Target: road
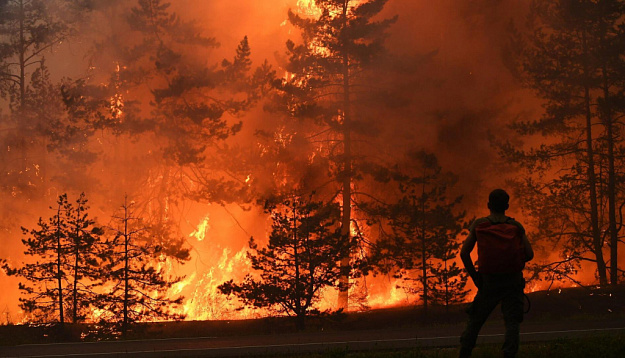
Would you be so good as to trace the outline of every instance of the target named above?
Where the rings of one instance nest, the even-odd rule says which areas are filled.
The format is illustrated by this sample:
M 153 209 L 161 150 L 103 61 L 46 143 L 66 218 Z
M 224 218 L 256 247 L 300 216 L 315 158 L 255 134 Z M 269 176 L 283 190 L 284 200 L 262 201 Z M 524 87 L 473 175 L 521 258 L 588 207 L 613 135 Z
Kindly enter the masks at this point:
M 231 337 L 213 337 L 113 342 L 50 344 L 40 345 L 26 345 L 0 348 L 0 357 L 62 357 L 83 358 L 144 357 L 148 358 L 165 357 L 224 357 L 269 356 L 278 354 L 338 351 L 360 351 L 390 349 L 408 349 L 418 347 L 450 347 L 457 346 L 462 325 L 424 328 L 370 330 L 338 332 L 301 333 Z M 531 322 L 523 326 L 522 341 L 526 342 L 579 337 L 600 334 L 625 334 L 625 323 L 621 320 L 607 321 L 538 323 Z M 489 322 L 484 328 L 477 344 L 502 342 L 503 338 L 503 328 L 501 323 Z

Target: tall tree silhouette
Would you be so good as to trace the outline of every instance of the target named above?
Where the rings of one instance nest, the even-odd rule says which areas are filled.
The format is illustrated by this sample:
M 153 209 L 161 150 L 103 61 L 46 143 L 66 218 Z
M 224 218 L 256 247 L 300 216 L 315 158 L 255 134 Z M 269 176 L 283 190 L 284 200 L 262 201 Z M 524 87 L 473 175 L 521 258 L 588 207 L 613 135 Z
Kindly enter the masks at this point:
M 56 214 L 46 222 L 40 218 L 38 224 L 39 229 L 30 230 L 22 228 L 24 234 L 31 237 L 21 240 L 26 247 L 25 255 L 34 256 L 40 259 L 34 263 L 27 263 L 21 268 L 9 270 L 9 274 L 17 274 L 28 281 L 19 283 L 19 288 L 25 293 L 26 297 L 20 297 L 20 305 L 24 311 L 34 316 L 32 320 L 45 322 L 50 320 L 50 315 L 57 315 L 57 321 L 63 326 L 65 322 L 65 300 L 68 276 L 65 270 L 69 259 L 69 249 L 67 239 L 67 224 L 63 217 L 63 209 L 67 204 L 67 196 L 61 195 L 57 203 Z
M 27 297 L 20 298 L 20 306 L 36 320 L 50 320 L 50 315 L 58 312 L 58 320 L 62 325 L 66 320 L 66 314 L 74 324 L 84 319 L 84 315 L 93 302 L 95 295 L 94 288 L 100 276 L 97 246 L 100 242 L 99 238 L 103 231 L 94 220 L 89 218 L 87 200 L 82 193 L 78 198 L 75 204 L 68 201 L 67 194 L 59 196 L 55 215 L 46 221 L 40 218 L 38 224 L 38 229 L 23 229 L 24 234 L 30 236 L 22 241 L 26 248 L 25 254 L 34 258 L 36 262 L 27 262 L 21 267 L 8 270 L 9 274 L 21 276 L 28 282 L 20 282 L 19 287 Z
M 263 73 L 271 70 L 267 63 L 254 70 L 250 61 L 251 51 L 247 36 L 241 40 L 231 59 L 223 60 L 213 55 L 219 44 L 215 38 L 206 35 L 199 23 L 181 18 L 172 8 L 170 2 L 159 0 L 141 0 L 133 3 L 117 2 L 106 10 L 117 20 L 107 37 L 94 46 L 92 59 L 96 73 L 66 85 L 66 103 L 73 117 L 86 118 L 91 127 L 102 130 L 97 133 L 115 145 L 113 162 L 127 164 L 111 166 L 120 180 L 110 183 L 114 190 L 140 193 L 152 199 L 137 201 L 153 203 L 140 216 L 167 222 L 175 212 L 168 209 L 171 203 L 187 195 L 198 201 L 228 203 L 248 196 L 245 180 L 249 172 L 232 160 L 224 159 L 231 152 L 226 140 L 239 132 L 242 126 L 242 116 L 259 98 L 259 88 L 263 83 Z M 137 172 L 125 169 L 137 166 L 150 167 L 137 178 Z M 108 75 L 108 81 L 93 80 L 96 76 Z
M 101 261 L 98 255 L 102 245 L 101 236 L 104 232 L 103 228 L 97 225 L 96 220 L 89 217 L 86 195 L 82 192 L 74 204 L 68 203 L 64 206 L 65 218 L 68 232 L 67 232 L 69 255 L 71 259 L 65 271 L 71 273 L 72 280 L 70 289 L 71 297 L 71 312 L 72 322 L 76 323 L 85 319 L 85 308 L 92 306 L 95 295 L 94 288 L 101 277 L 102 273 L 99 268 Z
M 3 40 L 0 44 L 0 59 L 4 59 L 3 70 L 0 74 L 0 92 L 3 96 L 9 95 L 12 107 L 20 110 L 24 105 L 29 78 L 29 72 L 32 73 L 32 68 L 36 68 L 44 57 L 45 52 L 62 41 L 68 34 L 68 26 L 52 10 L 51 2 L 38 0 L 8 0 L 0 3 L 0 34 Z
M 0 139 L 2 146 L 3 169 L 0 183 L 5 188 L 11 188 L 12 195 L 20 195 L 40 196 L 44 191 L 43 185 L 46 181 L 47 161 L 46 134 L 50 120 L 55 121 L 60 113 L 60 94 L 49 91 L 51 83 L 44 57 L 50 54 L 52 48 L 60 45 L 61 41 L 68 38 L 72 32 L 68 22 L 60 16 L 66 4 L 64 0 L 54 1 L 28 0 L 8 0 L 0 3 L 0 97 L 7 101 L 9 112 L 7 116 L 2 118 L 3 133 Z
M 378 205 L 370 210 L 378 210 L 382 212 L 382 217 L 388 218 L 386 226 L 390 229 L 377 241 L 372 264 L 383 273 L 391 273 L 405 281 L 407 289 L 420 293 L 420 297 L 426 311 L 430 301 L 447 304 L 460 301 L 466 294 L 466 277 L 454 262 L 448 266 L 448 261 L 456 256 L 459 246 L 458 237 L 466 225 L 464 221 L 465 213 L 458 211 L 457 207 L 462 197 L 448 198 L 448 191 L 457 183 L 457 176 L 443 171 L 434 155 L 423 151 L 410 154 L 410 167 L 403 172 L 396 172 L 392 176 L 398 192 L 398 200 L 387 205 Z
M 106 242 L 107 247 L 102 256 L 107 260 L 104 264 L 104 270 L 109 275 L 102 280 L 106 291 L 99 296 L 97 305 L 106 311 L 101 320 L 112 323 L 120 329 L 122 337 L 126 338 L 131 324 L 139 320 L 156 319 L 183 319 L 183 315 L 175 313 L 175 309 L 181 304 L 183 297 L 171 298 L 168 294 L 168 290 L 183 278 L 169 275 L 166 269 L 166 263 L 183 263 L 189 259 L 189 251 L 182 246 L 182 241 L 177 239 L 177 245 L 162 246 L 153 238 L 154 233 L 151 228 L 143 225 L 141 220 L 133 216 L 132 207 L 133 203 L 128 203 L 127 198 L 121 208 L 121 215 L 116 217 L 116 226 L 113 230 L 115 236 Z
M 622 22 L 623 2 L 609 0 L 594 2 L 570 0 L 532 2 L 526 35 L 516 32 L 512 48 L 516 49 L 514 68 L 527 85 L 546 101 L 544 115 L 539 120 L 519 121 L 512 126 L 517 133 L 526 136 L 543 135 L 547 144 L 521 151 L 515 144 L 509 143 L 502 146 L 504 156 L 519 164 L 530 175 L 520 183 L 524 195 L 530 203 L 530 213 L 537 219 L 541 235 L 562 243 L 565 249 L 563 260 L 573 261 L 590 260 L 596 263 L 599 282 L 605 285 L 608 281 L 606 260 L 604 254 L 606 239 L 610 244 L 610 276 L 612 284 L 617 282 L 618 264 L 617 260 L 618 236 L 622 224 L 616 215 L 617 188 L 617 177 L 621 175 L 616 168 L 616 149 L 619 144 L 617 113 L 621 110 L 618 105 L 622 90 L 619 74 L 622 70 L 623 38 Z
M 311 16 L 305 16 L 289 11 L 289 20 L 301 32 L 302 42 L 298 44 L 292 41 L 287 42 L 288 62 L 286 66 L 287 75 L 276 83 L 283 96 L 278 105 L 290 116 L 301 119 L 311 119 L 319 131 L 310 137 L 315 141 L 324 140 L 326 147 L 320 151 L 330 159 L 330 175 L 338 185 L 337 189 L 342 205 L 342 234 L 346 243 L 351 240 L 351 227 L 353 220 L 352 206 L 355 198 L 353 187 L 360 176 L 355 170 L 360 153 L 354 152 L 355 136 L 364 135 L 366 126 L 360 117 L 363 113 L 361 104 L 358 100 L 362 92 L 366 72 L 372 68 L 372 62 L 384 52 L 383 42 L 386 30 L 396 19 L 375 20 L 388 0 L 351 1 L 347 0 L 321 0 L 315 2 L 316 10 Z M 348 308 L 348 297 L 350 266 L 350 254 L 341 259 L 342 274 L 338 306 L 342 308 Z

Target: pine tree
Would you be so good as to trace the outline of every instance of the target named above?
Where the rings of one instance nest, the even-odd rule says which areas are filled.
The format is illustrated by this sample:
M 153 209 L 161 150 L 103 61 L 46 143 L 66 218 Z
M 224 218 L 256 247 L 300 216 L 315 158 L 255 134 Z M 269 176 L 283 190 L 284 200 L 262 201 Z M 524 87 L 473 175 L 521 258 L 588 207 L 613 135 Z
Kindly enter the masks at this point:
M 60 43 L 68 34 L 68 26 L 54 16 L 54 12 L 50 10 L 50 2 L 38 0 L 7 0 L 0 4 L 0 34 L 3 41 L 0 44 L 0 59 L 4 59 L 4 70 L 0 79 L 0 94 L 4 96 L 9 95 L 11 104 L 14 110 L 23 109 L 28 84 L 30 67 L 37 65 L 43 59 L 45 51 Z
M 606 239 L 603 233 L 608 231 L 611 253 L 611 282 L 616 283 L 618 234 L 620 225 L 616 217 L 617 184 L 616 155 L 618 140 L 617 116 L 622 88 L 619 74 L 622 69 L 623 40 L 622 15 L 624 9 L 622 1 L 603 0 L 595 2 L 571 0 L 533 1 L 526 34 L 515 34 L 515 70 L 529 87 L 545 100 L 545 113 L 539 120 L 519 121 L 512 126 L 518 134 L 526 136 L 542 135 L 546 144 L 526 150 L 520 150 L 510 144 L 502 146 L 504 156 L 519 164 L 527 173 L 527 179 L 519 183 L 527 199 L 543 205 L 531 209 L 541 231 L 540 235 L 556 241 L 564 241 L 563 259 L 571 261 L 590 260 L 596 263 L 599 282 L 604 285 L 608 282 L 606 260 L 603 255 Z M 607 171 L 607 184 L 602 175 Z M 601 204 L 607 202 L 607 212 Z
M 328 205 L 295 195 L 274 206 L 268 207 L 273 219 L 272 229 L 267 246 L 260 248 L 253 238 L 249 240 L 251 251 L 248 256 L 254 270 L 258 271 L 259 276 L 252 274 L 247 275 L 242 283 L 236 283 L 231 280 L 219 286 L 221 292 L 228 295 L 233 294 L 239 297 L 245 304 L 257 307 L 275 308 L 280 312 L 295 316 L 298 330 L 305 328 L 305 317 L 319 312 L 315 307 L 324 289 L 337 286 L 340 273 L 339 261 L 351 248 L 342 240 L 339 222 L 340 210 L 337 204 Z
M 25 254 L 39 259 L 33 263 L 25 263 L 23 267 L 10 270 L 9 274 L 14 274 L 24 278 L 28 282 L 20 282 L 19 287 L 27 297 L 20 297 L 20 307 L 31 316 L 31 321 L 37 321 L 50 322 L 56 315 L 56 321 L 63 326 L 65 322 L 65 308 L 69 276 L 65 270 L 70 259 L 70 251 L 67 238 L 68 229 L 67 224 L 63 217 L 63 210 L 67 205 L 67 195 L 61 195 L 58 200 L 56 214 L 47 221 L 40 218 L 37 224 L 39 228 L 30 230 L 22 228 L 24 234 L 30 237 L 21 241 L 26 247 Z
M 172 276 L 167 273 L 164 264 L 171 262 L 183 263 L 189 259 L 189 250 L 183 247 L 182 240 L 178 240 L 178 245 L 161 246 L 158 241 L 154 239 L 155 234 L 154 229 L 143 225 L 140 219 L 133 216 L 132 207 L 133 203 L 128 203 L 127 198 L 122 208 L 122 215 L 114 218 L 117 220 L 117 226 L 114 230 L 115 237 L 106 242 L 107 249 L 103 251 L 102 257 L 106 259 L 104 270 L 109 276 L 103 279 L 103 284 L 107 292 L 100 295 L 96 304 L 105 311 L 101 319 L 106 322 L 111 323 L 120 330 L 122 337 L 126 338 L 131 325 L 135 322 L 143 320 L 166 319 L 183 319 L 185 315 L 175 312 L 183 300 L 182 296 L 174 298 L 169 297 L 168 290 L 176 283 L 180 282 L 182 277 Z
M 68 290 L 71 294 L 71 316 L 73 324 L 85 320 L 85 308 L 92 306 L 96 293 L 94 289 L 102 274 L 100 267 L 101 260 L 98 255 L 102 244 L 101 236 L 104 232 L 103 228 L 97 225 L 96 220 L 89 217 L 88 212 L 89 208 L 85 194 L 82 192 L 74 204 L 68 202 L 64 207 L 65 219 L 67 227 L 68 255 L 71 258 L 65 271 L 71 274 L 71 286 Z
M 49 80 L 44 55 L 71 35 L 71 26 L 59 16 L 65 0 L 53 1 L 31 0 L 8 0 L 0 3 L 0 97 L 7 101 L 10 114 L 2 120 L 3 133 L 0 141 L 4 149 L 1 153 L 5 163 L 0 180 L 2 187 L 11 191 L 12 195 L 22 194 L 39 197 L 45 190 L 47 163 L 46 139 L 45 134 L 50 119 L 56 121 L 59 114 L 60 95 L 47 91 Z
M 38 224 L 39 228 L 30 230 L 22 228 L 24 234 L 31 237 L 21 240 L 27 249 L 24 254 L 37 258 L 35 262 L 27 262 L 21 267 L 8 270 L 9 274 L 21 276 L 28 282 L 22 282 L 18 285 L 27 297 L 20 298 L 20 306 L 31 315 L 33 321 L 50 320 L 53 313 L 58 312 L 58 320 L 62 325 L 68 317 L 74 324 L 84 320 L 87 309 L 92 305 L 95 295 L 94 288 L 102 275 L 99 269 L 98 250 L 102 228 L 97 225 L 95 220 L 89 218 L 87 200 L 83 192 L 74 204 L 69 202 L 66 193 L 58 197 L 56 214 L 46 222 L 40 218 Z
M 215 38 L 205 35 L 199 23 L 181 18 L 172 8 L 170 2 L 159 0 L 142 0 L 135 3 L 116 2 L 109 10 L 123 21 L 116 23 L 109 36 L 94 47 L 92 60 L 98 71 L 109 71 L 109 81 L 104 83 L 86 78 L 65 84 L 66 103 L 73 118 L 86 122 L 104 136 L 117 143 L 116 156 L 121 160 L 134 161 L 126 153 L 139 149 L 143 155 L 140 165 L 152 165 L 152 170 L 143 171 L 143 178 L 135 178 L 136 174 L 119 169 L 120 189 L 129 190 L 128 185 L 150 181 L 151 187 L 161 188 L 151 192 L 152 199 L 160 204 L 144 216 L 160 217 L 166 220 L 166 202 L 187 194 L 198 200 L 213 202 L 232 202 L 245 195 L 248 188 L 244 181 L 249 171 L 242 175 L 243 167 L 223 158 L 230 153 L 225 141 L 239 132 L 242 126 L 241 116 L 256 103 L 272 69 L 267 63 L 253 70 L 251 63 L 251 49 L 246 36 L 240 43 L 232 60 L 219 61 L 212 54 L 219 44 Z M 135 190 L 142 193 L 145 185 L 137 185 Z M 89 74 L 89 78 L 105 74 L 99 73 Z
M 460 244 L 456 237 L 448 237 L 446 238 L 441 238 L 434 249 L 434 262 L 430 268 L 431 275 L 430 286 L 430 299 L 433 304 L 443 305 L 447 309 L 452 305 L 465 302 L 469 291 L 466 287 L 468 276 L 458 264 L 456 260 L 459 252 Z
M 623 225 L 622 217 L 617 218 L 617 207 L 619 198 L 617 192 L 625 189 L 619 180 L 623 175 L 623 171 L 619 172 L 617 167 L 622 163 L 620 152 L 622 152 L 623 142 L 621 134 L 623 124 L 619 120 L 625 111 L 625 107 L 623 104 L 625 87 L 622 78 L 624 74 L 625 62 L 623 58 L 625 51 L 625 22 L 622 15 L 625 11 L 625 3 L 621 0 L 603 0 L 597 2 L 587 15 L 591 16 L 591 33 L 597 45 L 596 65 L 599 75 L 599 92 L 597 96 L 598 110 L 598 116 L 605 130 L 603 138 L 606 147 L 605 152 L 608 180 L 607 186 L 609 245 L 610 251 L 610 281 L 611 285 L 617 285 L 619 280 L 618 257 L 618 246 L 620 241 L 620 232 Z
M 347 0 L 322 0 L 314 2 L 318 11 L 310 16 L 301 16 L 289 10 L 289 20 L 301 33 L 302 41 L 299 45 L 292 41 L 286 42 L 288 61 L 286 65 L 287 76 L 276 83 L 281 95 L 275 106 L 294 118 L 312 120 L 316 133 L 308 129 L 308 139 L 317 142 L 323 141 L 325 147 L 318 150 L 316 154 L 322 154 L 329 158 L 330 175 L 337 185 L 336 189 L 342 203 L 342 234 L 346 243 L 351 241 L 351 226 L 354 219 L 352 208 L 355 204 L 356 194 L 352 189 L 363 173 L 356 171 L 361 164 L 356 160 L 362 157 L 355 145 L 362 137 L 375 138 L 374 130 L 365 130 L 363 103 L 359 101 L 363 86 L 367 71 L 372 69 L 376 59 L 384 52 L 383 44 L 386 30 L 397 18 L 376 21 L 376 17 L 382 10 L 388 0 L 351 1 Z M 350 254 L 341 259 L 343 272 L 339 292 L 339 307 L 347 310 L 350 268 Z
M 390 230 L 377 241 L 372 264 L 383 273 L 392 273 L 396 277 L 402 279 L 409 290 L 418 293 L 426 311 L 431 301 L 447 304 L 460 301 L 466 294 L 466 276 L 457 266 L 455 262 L 448 266 L 448 261 L 456 256 L 459 246 L 457 238 L 465 227 L 464 218 L 466 213 L 457 211 L 456 207 L 461 201 L 462 197 L 448 198 L 448 191 L 457 183 L 457 177 L 451 173 L 443 171 L 435 156 L 423 151 L 411 153 L 411 168 L 392 174 L 399 193 L 398 200 L 386 205 L 378 205 L 377 210 L 384 212 L 383 216 L 388 218 L 387 226 Z

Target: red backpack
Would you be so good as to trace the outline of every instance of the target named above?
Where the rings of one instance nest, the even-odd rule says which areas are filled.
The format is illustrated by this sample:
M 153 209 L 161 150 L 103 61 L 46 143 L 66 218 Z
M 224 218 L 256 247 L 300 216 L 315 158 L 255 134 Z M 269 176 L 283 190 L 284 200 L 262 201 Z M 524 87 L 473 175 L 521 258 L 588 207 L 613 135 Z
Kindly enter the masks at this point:
M 515 273 L 523 270 L 525 262 L 525 253 L 523 243 L 523 237 L 524 231 L 520 225 L 515 224 L 513 218 L 509 218 L 503 223 L 494 222 L 489 219 L 476 225 L 475 232 L 477 240 L 478 256 L 478 269 L 480 273 L 492 274 L 495 273 Z

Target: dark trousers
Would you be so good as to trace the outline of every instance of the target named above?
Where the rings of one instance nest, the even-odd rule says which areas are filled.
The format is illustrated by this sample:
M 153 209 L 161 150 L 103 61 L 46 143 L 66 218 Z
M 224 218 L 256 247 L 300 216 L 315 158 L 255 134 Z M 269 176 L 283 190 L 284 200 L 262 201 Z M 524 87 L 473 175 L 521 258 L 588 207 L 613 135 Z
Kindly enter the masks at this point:
M 469 318 L 466 329 L 461 337 L 461 348 L 460 357 L 469 357 L 476 343 L 479 332 L 481 328 L 494 309 L 500 302 L 506 329 L 505 340 L 503 347 L 504 357 L 515 357 L 519 347 L 520 324 L 523 320 L 524 292 L 523 294 L 525 283 L 521 272 L 513 274 L 481 274 L 481 286 L 478 290 L 478 292 L 468 310 Z

